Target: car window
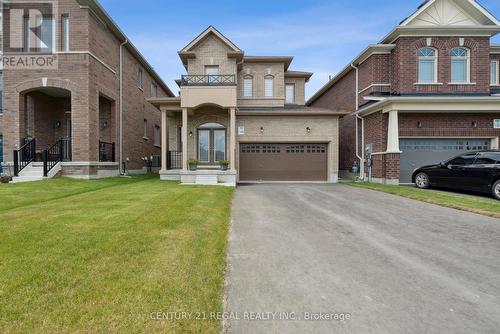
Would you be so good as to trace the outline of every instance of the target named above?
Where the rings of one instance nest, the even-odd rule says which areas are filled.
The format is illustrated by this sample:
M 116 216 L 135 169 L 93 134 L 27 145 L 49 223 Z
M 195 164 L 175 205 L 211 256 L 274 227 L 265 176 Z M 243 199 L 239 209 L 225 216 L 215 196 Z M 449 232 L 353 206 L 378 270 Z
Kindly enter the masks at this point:
M 468 165 L 473 164 L 474 160 L 476 156 L 476 153 L 472 153 L 468 154 L 462 155 L 451 160 L 449 162 L 450 165 Z
M 500 162 L 500 153 L 480 153 L 477 157 L 474 163 L 475 164 L 496 164 Z

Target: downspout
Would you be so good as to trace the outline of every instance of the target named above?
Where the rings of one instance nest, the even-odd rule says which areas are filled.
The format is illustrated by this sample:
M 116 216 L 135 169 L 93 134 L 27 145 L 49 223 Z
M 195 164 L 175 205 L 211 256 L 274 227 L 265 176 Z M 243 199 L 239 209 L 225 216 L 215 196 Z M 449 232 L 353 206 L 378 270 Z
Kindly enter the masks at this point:
M 356 144 L 356 157 L 360 160 L 359 167 L 359 179 L 362 180 L 364 179 L 364 161 L 365 163 L 364 156 L 364 119 L 357 114 L 357 112 L 359 109 L 359 68 L 352 63 L 350 65 L 355 71 L 355 100 L 356 120 L 355 124 Z M 362 133 L 362 151 L 360 156 L 359 149 L 359 136 L 358 123 L 358 119 L 361 119 Z
M 119 81 L 120 79 L 119 86 L 119 102 L 120 106 L 119 113 L 119 144 L 120 148 L 119 157 L 119 166 L 120 174 L 123 175 L 125 174 L 125 170 L 123 167 L 123 152 L 124 154 L 123 145 L 123 82 L 122 78 L 123 70 L 123 48 L 128 42 L 128 38 L 120 45 L 119 56 Z

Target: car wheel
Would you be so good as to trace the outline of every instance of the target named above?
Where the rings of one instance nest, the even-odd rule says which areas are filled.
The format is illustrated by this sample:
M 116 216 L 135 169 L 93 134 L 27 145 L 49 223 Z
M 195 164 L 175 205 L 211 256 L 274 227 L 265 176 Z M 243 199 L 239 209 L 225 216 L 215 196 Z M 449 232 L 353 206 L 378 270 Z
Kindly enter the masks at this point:
M 492 193 L 495 199 L 500 200 L 500 179 L 493 184 L 492 191 Z
M 417 174 L 415 178 L 415 183 L 418 188 L 423 189 L 427 189 L 430 187 L 430 183 L 429 178 L 427 174 L 422 172 L 422 173 Z

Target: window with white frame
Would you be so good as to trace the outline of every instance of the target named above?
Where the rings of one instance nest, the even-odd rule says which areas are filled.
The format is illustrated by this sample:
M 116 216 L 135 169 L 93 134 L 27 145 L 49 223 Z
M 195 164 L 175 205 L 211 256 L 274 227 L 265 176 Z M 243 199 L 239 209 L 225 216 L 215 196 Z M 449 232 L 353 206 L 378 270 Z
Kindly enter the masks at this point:
M 147 119 L 144 119 L 143 122 L 143 138 L 147 139 L 148 137 L 148 123 Z
M 138 86 L 140 89 L 144 89 L 144 72 L 141 66 L 140 68 L 139 66 L 138 71 Z
M 36 23 L 36 27 L 33 32 L 36 36 L 35 45 L 31 45 L 30 41 L 31 37 L 30 19 L 28 15 L 23 18 L 23 48 L 25 52 L 42 52 L 44 53 L 55 52 L 55 19 L 51 16 L 45 16 L 39 15 L 35 17 Z
M 253 79 L 251 76 L 247 76 L 244 78 L 243 93 L 244 97 L 252 97 L 253 95 Z
M 156 83 L 152 82 L 154 83 L 151 83 L 151 93 L 150 91 L 151 97 L 157 97 L 158 95 L 158 88 L 156 84 Z
M 437 50 L 433 48 L 428 47 L 422 48 L 418 50 L 418 83 L 437 83 Z
M 69 16 L 66 14 L 61 17 L 61 47 L 62 51 L 68 52 L 70 50 L 69 43 Z
M 451 49 L 451 83 L 469 83 L 470 79 L 470 52 L 467 48 L 460 47 Z
M 499 61 L 497 60 L 493 61 L 491 61 L 490 66 L 490 84 L 493 85 L 499 85 Z
M 293 84 L 286 84 L 285 91 L 286 103 L 291 104 L 295 103 L 295 85 Z
M 154 129 L 154 145 L 156 146 L 160 146 L 161 142 L 161 130 L 160 126 L 159 126 L 155 124 Z
M 274 77 L 270 76 L 266 76 L 265 79 L 265 97 L 273 97 L 274 95 Z

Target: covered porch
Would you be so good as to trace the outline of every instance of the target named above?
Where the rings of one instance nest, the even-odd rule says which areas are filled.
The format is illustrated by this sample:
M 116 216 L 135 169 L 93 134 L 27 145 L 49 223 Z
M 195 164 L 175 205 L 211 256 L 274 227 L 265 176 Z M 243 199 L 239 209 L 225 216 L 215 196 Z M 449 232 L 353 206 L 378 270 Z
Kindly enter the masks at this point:
M 162 159 L 160 174 L 161 180 L 174 180 L 186 184 L 220 185 L 235 186 L 237 178 L 236 164 L 236 106 L 223 106 L 211 103 L 198 105 L 194 107 L 182 106 L 180 98 L 157 98 L 149 100 L 161 110 L 161 155 Z

